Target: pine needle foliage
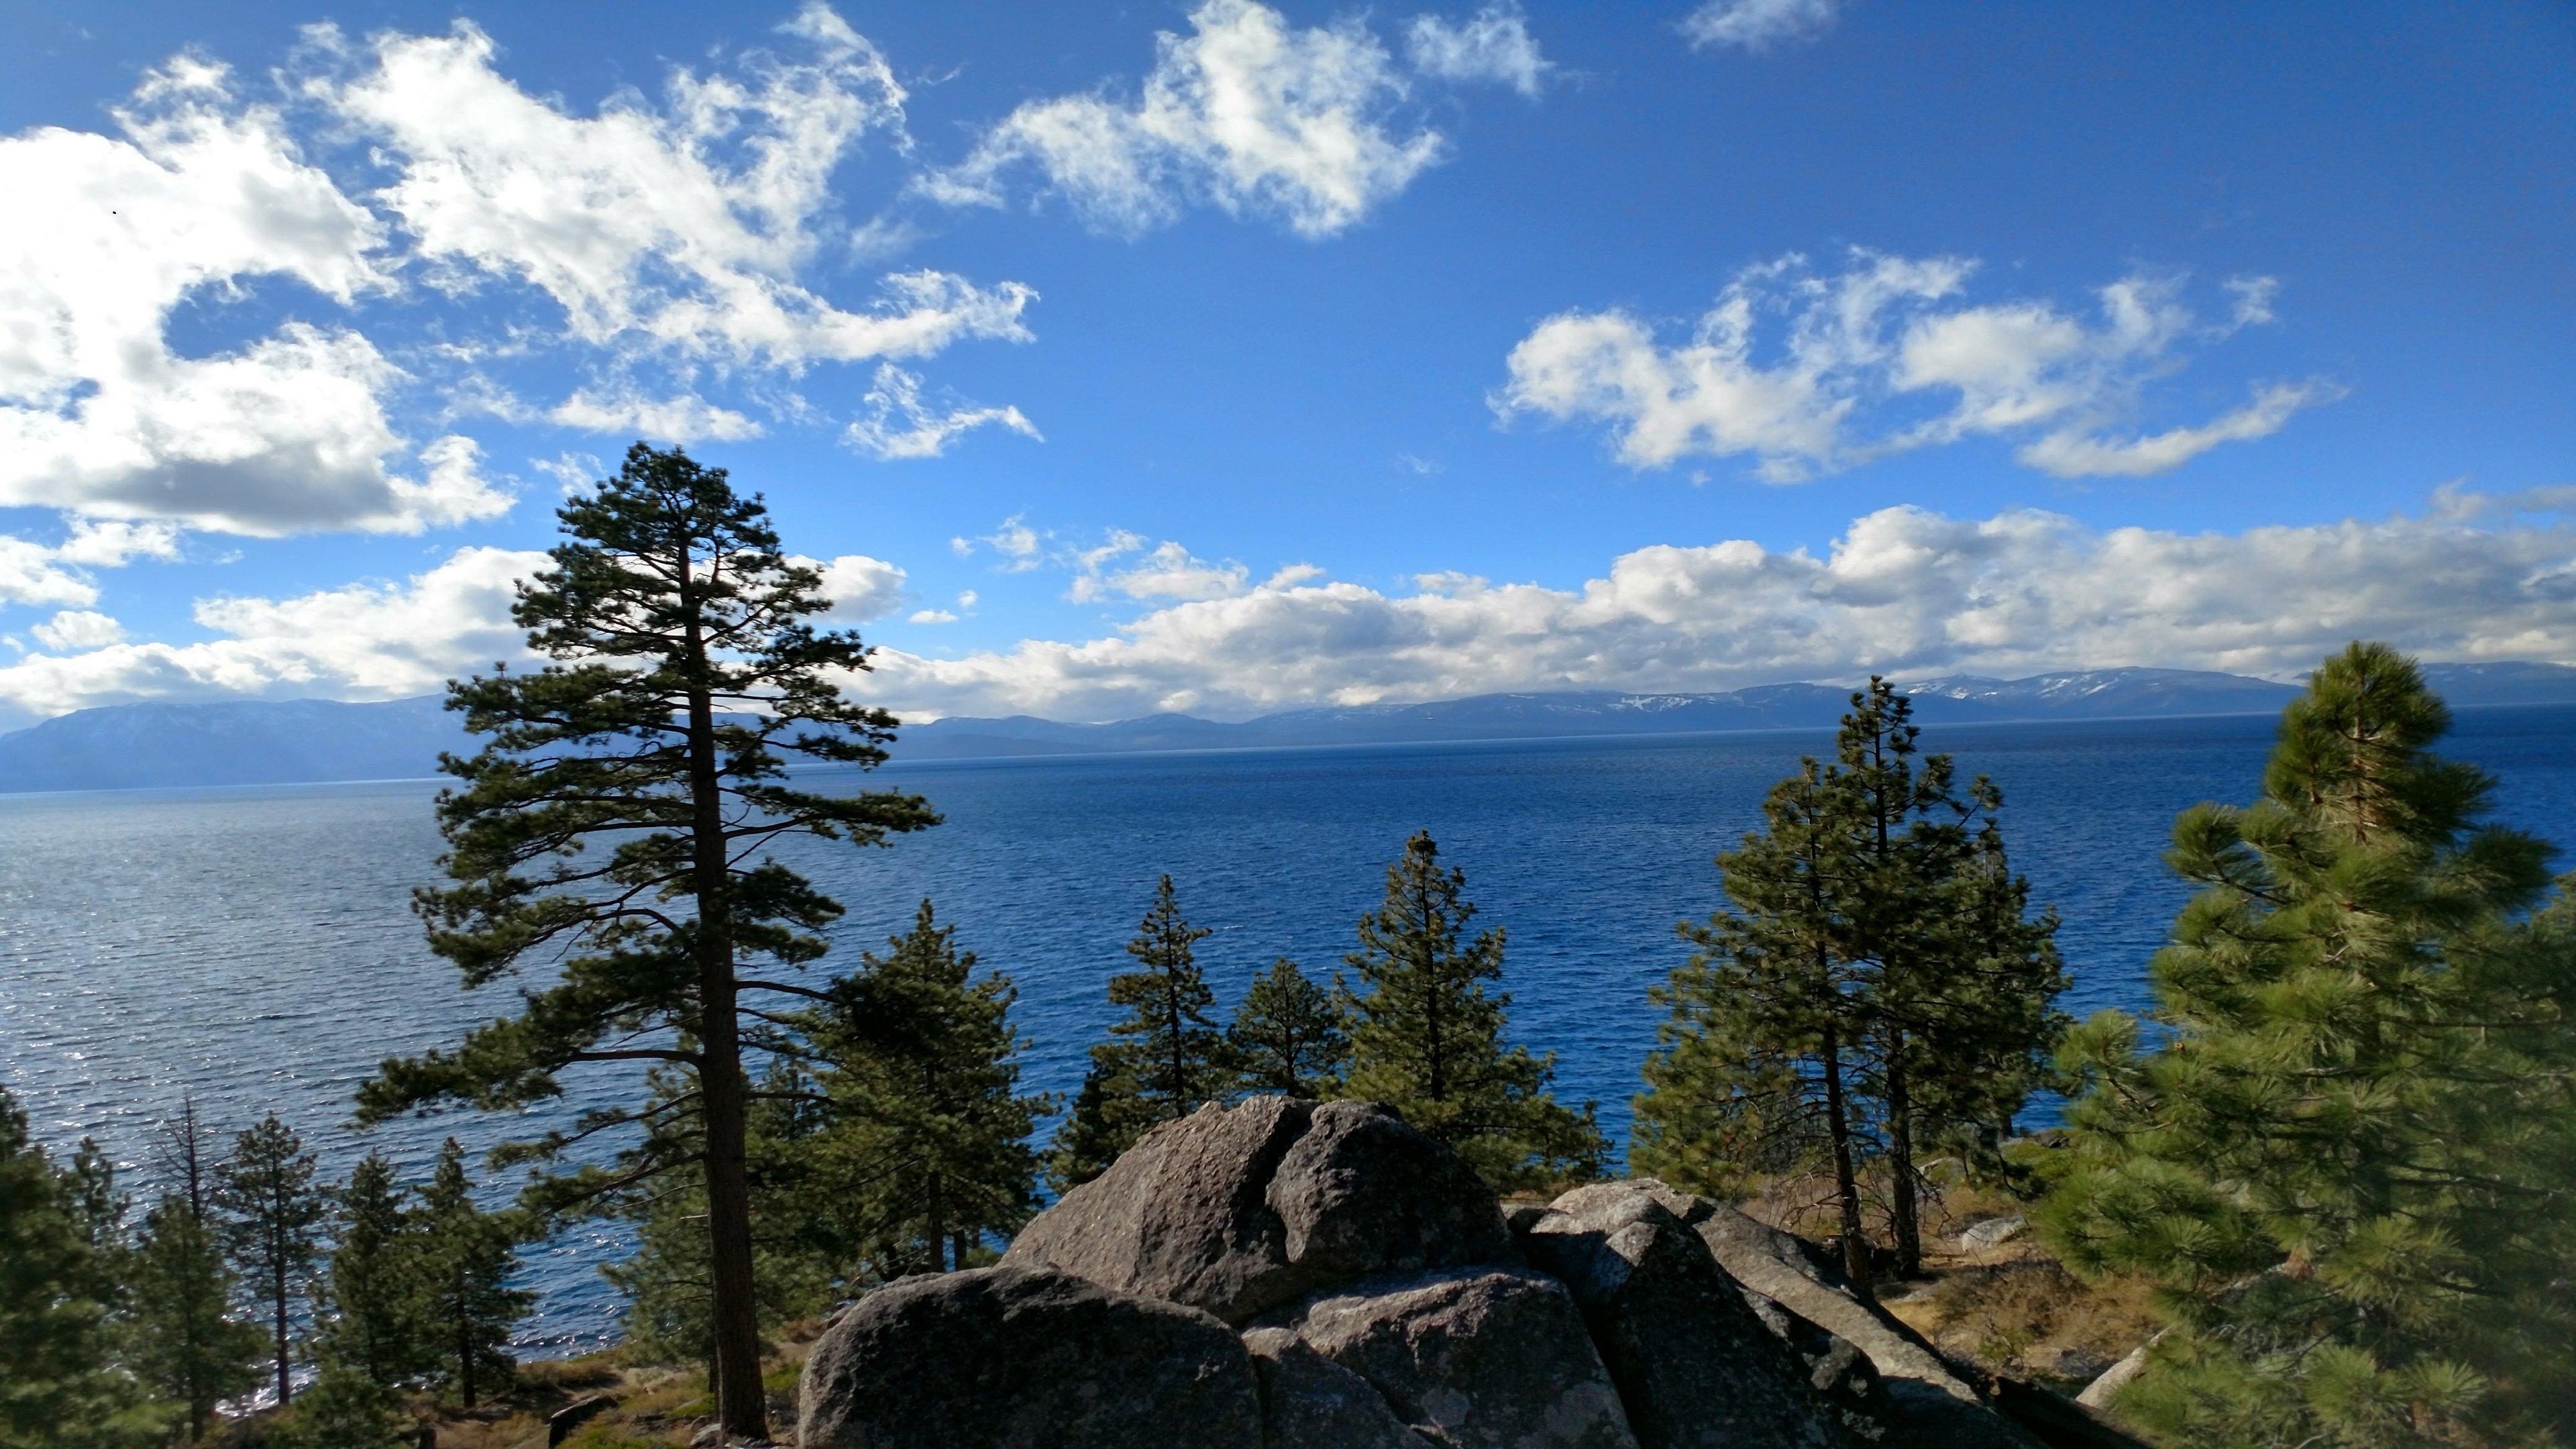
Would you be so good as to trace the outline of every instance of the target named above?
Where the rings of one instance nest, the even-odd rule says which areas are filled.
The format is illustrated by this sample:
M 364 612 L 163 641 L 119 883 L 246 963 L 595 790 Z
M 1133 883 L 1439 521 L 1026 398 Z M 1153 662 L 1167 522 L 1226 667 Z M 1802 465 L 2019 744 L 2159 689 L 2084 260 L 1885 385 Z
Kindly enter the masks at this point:
M 387 1061 L 359 1098 L 363 1121 L 445 1105 L 509 1111 L 559 1095 L 568 1067 L 653 1062 L 686 1080 L 679 1095 L 648 1097 L 527 1145 L 526 1155 L 554 1159 L 597 1132 L 634 1127 L 649 1115 L 687 1117 L 694 1130 L 647 1134 L 672 1154 L 609 1175 L 592 1166 L 557 1178 L 536 1205 L 564 1209 L 593 1196 L 649 1191 L 648 1178 L 686 1166 L 699 1172 L 714 1313 L 719 1421 L 736 1437 L 766 1436 L 746 1159 L 750 1082 L 744 1055 L 795 1049 L 760 1003 L 828 998 L 787 978 L 826 953 L 822 930 L 842 908 L 774 856 L 773 847 L 796 836 L 866 846 L 937 822 L 924 801 L 903 793 L 796 789 L 788 761 L 869 767 L 882 763 L 896 720 L 839 692 L 869 666 L 857 635 L 814 626 L 830 606 L 819 571 L 786 556 L 759 497 L 737 494 L 723 470 L 638 443 L 614 476 L 564 504 L 549 567 L 520 589 L 512 616 L 551 663 L 533 672 L 496 671 L 450 685 L 450 704 L 487 743 L 475 756 L 441 761 L 458 782 L 438 800 L 450 884 L 417 894 L 431 946 L 477 988 L 542 962 L 552 974 L 524 990 L 524 1009 L 468 1034 L 458 1049 Z
M 1331 990 L 1305 976 L 1293 960 L 1282 957 L 1251 983 L 1225 1033 L 1231 1062 L 1240 1090 L 1326 1100 L 1339 1095 L 1351 1048 L 1344 1009 Z
M 93 1151 L 81 1154 L 86 1166 L 58 1166 L 29 1135 L 26 1116 L 6 1090 L 0 1088 L 0 1449 L 67 1449 L 144 1442 L 155 1424 L 139 1385 L 112 1361 L 111 1305 L 122 1295 L 116 1276 L 122 1257 L 111 1240 L 113 1189 Z
M 1631 1163 L 1701 1192 L 1740 1193 L 1755 1176 L 1821 1167 L 1828 1172 L 1845 1273 L 1865 1286 L 1873 1267 L 1865 1211 L 1873 1177 L 1885 1183 L 1885 1233 L 1901 1273 L 1920 1266 L 1918 1157 L 1934 1146 L 1994 1165 L 1995 1147 L 2035 1086 L 2066 1023 L 2052 1003 L 2066 985 L 2053 912 L 2031 912 L 2027 881 L 2011 872 L 1997 815 L 2003 794 L 1983 776 L 1960 788 L 1948 755 L 1922 755 L 1909 701 L 1884 679 L 1873 679 L 1842 720 L 1832 765 L 1809 759 L 1765 797 L 1762 826 L 1717 860 L 1729 906 L 1678 931 L 1696 951 L 1651 998 L 1668 1011 L 1637 1107 Z
M 1589 1104 L 1581 1113 L 1561 1105 L 1548 1091 L 1554 1059 L 1505 1042 L 1510 993 L 1490 988 L 1502 978 L 1505 936 L 1499 927 L 1468 935 L 1476 909 L 1464 896 L 1464 872 L 1441 866 L 1436 841 L 1424 830 L 1409 838 L 1402 855 L 1387 868 L 1383 903 L 1358 923 L 1360 948 L 1344 958 L 1361 985 L 1349 1002 L 1351 1067 L 1342 1095 L 1391 1104 L 1415 1127 L 1455 1148 L 1500 1190 L 1535 1188 L 1597 1176 L 1605 1151 Z
M 1180 908 L 1172 877 L 1165 875 L 1158 881 L 1153 902 L 1125 949 L 1137 968 L 1110 976 L 1107 999 L 1127 1013 L 1108 1028 L 1109 1040 L 1094 1044 L 1083 1090 L 1059 1130 L 1049 1152 L 1049 1177 L 1060 1189 L 1088 1181 L 1154 1126 L 1182 1117 L 1208 1101 L 1225 1097 L 1232 1085 L 1224 1033 L 1210 1014 L 1216 1000 L 1195 957 L 1194 945 L 1211 931 L 1191 925 Z
M 1020 1092 L 1018 1057 L 1028 1046 L 1009 1023 L 1017 988 L 1000 972 L 977 973 L 977 957 L 955 945 L 956 927 L 938 923 L 931 900 L 922 901 L 911 929 L 864 958 L 863 969 L 839 984 L 814 1036 L 827 1063 L 817 1075 L 835 1123 L 818 1150 L 815 1180 L 831 1197 L 816 1210 L 838 1226 L 837 1252 L 845 1271 L 864 1258 L 877 1278 L 966 1267 L 989 1237 L 1013 1233 L 1035 1211 L 1038 1160 L 1027 1141 L 1050 1099 Z
M 244 1287 L 270 1318 L 276 1400 L 282 1406 L 292 1401 L 291 1372 L 297 1357 L 293 1323 L 295 1307 L 309 1295 L 324 1249 L 324 1228 L 330 1213 L 330 1199 L 315 1180 L 316 1160 L 289 1126 L 273 1114 L 237 1135 L 233 1153 L 217 1167 L 212 1197 L 217 1231 Z
M 2576 915 L 2563 884 L 2551 900 L 2542 842 L 2481 821 L 2495 783 L 2480 770 L 2432 753 L 2451 721 L 2411 660 L 2381 644 L 2356 644 L 2325 662 L 2285 713 L 2259 801 L 2247 807 L 2200 805 L 2178 819 L 2168 863 L 2199 888 L 2150 966 L 2155 1006 L 2145 1019 L 2101 1013 L 2070 1038 L 2061 1059 L 2078 1084 L 2067 1146 L 2040 1159 L 2053 1188 L 2039 1217 L 2052 1243 L 2080 1271 L 2149 1274 L 2174 1325 L 2118 1406 L 2135 1423 L 2173 1445 L 2304 1444 L 2339 1448 L 2574 1443 L 2576 1436 L 2576 959 Z
M 420 1328 L 434 1380 L 452 1389 L 466 1409 L 514 1382 L 515 1360 L 508 1347 L 517 1323 L 533 1309 L 534 1293 L 511 1286 L 520 1265 L 511 1215 L 486 1211 L 477 1204 L 460 1142 L 451 1137 L 444 1142 L 413 1213 L 422 1302 Z
M 380 1389 L 395 1390 L 412 1385 L 429 1371 L 434 1361 L 427 1331 L 429 1279 L 424 1226 L 409 1209 L 410 1191 L 401 1183 L 396 1165 L 380 1153 L 370 1153 L 353 1166 L 348 1181 L 335 1192 L 335 1239 L 317 1299 L 314 1353 L 324 1372 L 351 1375 Z
M 171 1405 L 188 1442 L 202 1440 L 213 1423 L 216 1406 L 258 1386 L 268 1346 L 260 1327 L 230 1317 L 236 1282 L 214 1229 L 192 1204 L 183 1188 L 162 1198 L 145 1216 L 129 1265 L 127 1355 L 134 1372 L 155 1397 Z

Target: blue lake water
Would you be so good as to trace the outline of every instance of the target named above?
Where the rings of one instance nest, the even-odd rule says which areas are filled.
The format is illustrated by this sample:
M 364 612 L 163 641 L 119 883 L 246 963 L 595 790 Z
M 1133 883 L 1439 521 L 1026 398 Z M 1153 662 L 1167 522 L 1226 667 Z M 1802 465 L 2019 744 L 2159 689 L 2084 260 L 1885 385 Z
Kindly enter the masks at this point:
M 1821 731 L 890 765 L 874 781 L 928 795 L 947 823 L 882 850 L 800 852 L 797 860 L 851 908 L 836 937 L 845 967 L 934 898 L 967 947 L 1017 979 L 1030 1085 L 1069 1093 L 1088 1045 L 1111 1017 L 1100 992 L 1160 873 L 1172 873 L 1189 916 L 1215 930 L 1199 950 L 1227 1008 L 1250 975 L 1283 953 L 1321 971 L 1338 964 L 1407 834 L 1428 827 L 1467 878 L 1482 923 L 1505 926 L 1515 1035 L 1557 1055 L 1560 1095 L 1596 1099 L 1617 1142 L 1658 1020 L 1644 993 L 1685 957 L 1672 925 L 1718 903 L 1712 856 L 1752 825 L 1767 786 L 1831 740 Z M 350 1092 L 383 1056 L 432 1047 L 510 1007 L 505 987 L 470 996 L 423 946 L 407 898 L 435 869 L 430 782 L 0 797 L 0 1075 L 48 1142 L 96 1136 L 145 1179 L 152 1131 L 185 1092 L 227 1128 L 275 1110 L 303 1131 L 335 1173 L 372 1144 L 417 1166 L 450 1131 L 478 1150 L 532 1124 L 467 1115 L 388 1125 L 362 1139 L 345 1127 Z M 2014 862 L 2062 915 L 2072 1011 L 2140 1004 L 2144 967 L 2185 893 L 2158 862 L 2174 813 L 2196 801 L 2251 799 L 2274 727 L 2268 716 L 2074 724 L 1953 726 L 1926 731 L 1925 744 L 2000 782 Z M 2576 845 L 2576 725 L 2562 710 L 2465 710 L 2448 750 L 2499 775 L 2498 819 Z M 572 1233 L 533 1254 L 531 1277 L 545 1297 L 525 1339 L 537 1351 L 577 1348 L 610 1335 L 619 1303 L 594 1271 L 624 1240 L 600 1228 Z M 626 1079 L 602 1067 L 545 1115 L 562 1118 L 622 1094 Z

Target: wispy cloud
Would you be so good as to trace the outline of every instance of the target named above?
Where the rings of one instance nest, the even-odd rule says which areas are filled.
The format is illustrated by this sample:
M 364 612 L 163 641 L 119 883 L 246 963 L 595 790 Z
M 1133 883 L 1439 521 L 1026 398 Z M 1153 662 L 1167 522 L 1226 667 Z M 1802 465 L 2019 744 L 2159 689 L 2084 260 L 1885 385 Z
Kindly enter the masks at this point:
M 1679 28 L 1695 47 L 1730 46 L 1758 53 L 1783 44 L 1814 40 L 1832 25 L 1837 17 L 1841 0 L 1708 0 L 1685 17 Z
M 1415 17 L 1405 29 L 1406 56 L 1421 74 L 1452 82 L 1496 82 L 1533 98 L 1541 94 L 1555 67 L 1545 58 L 1517 3 L 1490 3 L 1461 21 L 1427 13 Z

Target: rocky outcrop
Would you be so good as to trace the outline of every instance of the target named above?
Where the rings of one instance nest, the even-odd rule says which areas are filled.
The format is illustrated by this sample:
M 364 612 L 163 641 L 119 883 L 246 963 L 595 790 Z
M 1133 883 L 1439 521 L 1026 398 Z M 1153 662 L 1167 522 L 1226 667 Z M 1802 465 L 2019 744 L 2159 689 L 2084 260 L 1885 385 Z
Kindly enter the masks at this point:
M 1292 1331 L 1271 1326 L 1246 1333 L 1243 1340 L 1252 1357 L 1260 1385 L 1264 1424 L 1263 1449 L 1435 1449 L 1397 1417 L 1378 1390 L 1365 1378 L 1325 1358 Z
M 806 1449 L 1092 1449 L 1720 1449 L 2028 1449 L 2034 1442 L 1903 1325 L 1855 1293 L 1795 1238 L 1652 1180 L 1597 1185 L 1506 1215 L 1466 1163 L 1382 1106 L 1259 1098 L 1169 1122 L 1029 1224 L 997 1268 L 902 1280 L 869 1294 L 827 1331 L 804 1370 L 802 1417 Z
M 1074 1188 L 1022 1229 L 1002 1259 L 1006 1266 L 1049 1266 L 1125 1292 L 1189 1305 L 1236 1324 L 1298 1295 L 1285 1250 L 1285 1227 L 1265 1197 L 1278 1163 L 1311 1123 L 1312 1105 L 1282 1097 L 1260 1097 L 1230 1110 L 1212 1104 L 1149 1133 L 1097 1178 Z
M 1237 1326 L 1319 1288 L 1372 1274 L 1511 1260 L 1514 1256 L 1493 1195 L 1462 1160 L 1406 1125 L 1390 1109 L 1351 1101 L 1318 1105 L 1281 1097 L 1257 1097 L 1231 1109 L 1212 1104 L 1150 1133 L 1100 1177 L 1073 1189 L 1025 1228 L 1004 1257 L 1005 1264 L 1053 1267 L 1117 1289 L 1198 1307 Z
M 1497 1267 L 1370 1283 L 1301 1306 L 1284 1325 L 1324 1356 L 1367 1379 L 1404 1421 L 1441 1444 L 1463 1449 L 1637 1449 L 1618 1396 L 1563 1284 L 1528 1269 Z
M 1833 1269 L 1817 1261 L 1803 1241 L 1730 1208 L 1701 1199 L 1694 1227 L 1721 1267 L 1737 1282 L 1865 1353 L 1883 1378 L 1921 1383 L 1944 1395 L 1972 1405 L 1979 1401 L 1978 1391 L 1913 1330 L 1875 1304 L 1865 1300 Z
M 802 1374 L 799 1419 L 803 1449 L 996 1449 L 1044 1444 L 1059 1449 L 1249 1449 L 1262 1441 L 1260 1400 L 1251 1356 L 1228 1326 L 1193 1308 L 1118 1293 L 1056 1271 L 1002 1266 L 903 1279 L 866 1295 L 818 1340 Z
M 1721 1449 L 1744 1444 L 1778 1445 L 1790 1449 L 1839 1449 L 1846 1441 L 1835 1416 L 1822 1404 L 1788 1345 L 1768 1329 L 1689 1227 L 1653 1191 L 1584 1189 L 1558 1200 L 1555 1211 L 1534 1223 L 1521 1241 L 1533 1264 L 1567 1285 L 1619 1392 L 1640 1449 Z
M 1374 1104 L 1335 1101 L 1314 1108 L 1310 1127 L 1283 1158 L 1266 1197 L 1283 1222 L 1287 1259 L 1304 1278 L 1323 1284 L 1369 1275 L 1518 1260 L 1492 1191 L 1461 1157 L 1405 1124 L 1391 1109 Z

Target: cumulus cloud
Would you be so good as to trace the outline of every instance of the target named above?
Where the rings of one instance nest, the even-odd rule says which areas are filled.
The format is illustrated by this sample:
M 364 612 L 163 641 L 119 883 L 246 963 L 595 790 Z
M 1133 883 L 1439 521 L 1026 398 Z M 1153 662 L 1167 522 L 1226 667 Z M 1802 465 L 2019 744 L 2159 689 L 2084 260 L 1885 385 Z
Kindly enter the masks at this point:
M 1170 708 L 1230 717 L 1304 704 L 1420 700 L 1499 690 L 1709 690 L 1794 679 L 1849 679 L 1864 671 L 2018 673 L 2123 665 L 2193 667 L 2288 678 L 2353 637 L 2383 638 L 2438 658 L 2576 660 L 2576 528 L 2563 519 L 2525 526 L 2483 528 L 2440 514 L 2213 533 L 2094 527 L 2035 509 L 1970 520 L 1899 506 L 1858 518 L 1822 555 L 1740 541 L 1646 547 L 1614 558 L 1604 574 L 1572 590 L 1433 574 L 1405 594 L 1288 573 L 1232 595 L 1160 607 L 1104 637 L 937 659 L 886 652 L 869 694 L 917 713 L 1032 713 L 1099 720 Z
M 176 558 L 178 530 L 166 524 L 74 519 L 62 543 L 49 545 L 0 534 L 0 603 L 88 605 L 98 598 L 92 570 L 119 566 L 136 557 Z
M 125 633 L 120 622 L 107 614 L 84 610 L 65 610 L 32 627 L 29 632 L 42 645 L 51 650 L 76 651 L 96 649 L 122 642 Z
M 823 592 L 835 605 L 824 618 L 829 622 L 843 624 L 865 622 L 891 613 L 902 600 L 907 574 L 900 566 L 864 555 L 842 555 L 829 561 L 800 558 L 797 562 L 823 572 Z
M 549 563 L 542 552 L 470 547 L 402 583 L 363 583 L 286 598 L 232 597 L 198 600 L 195 622 L 220 637 L 198 643 L 118 642 L 72 651 L 73 642 L 46 641 L 65 652 L 31 654 L 0 668 L 0 707 L 41 717 L 99 704 L 164 698 L 320 696 L 347 699 L 386 699 L 428 692 L 460 672 L 527 657 L 523 633 L 509 619 L 514 585 Z
M 926 608 L 918 610 L 907 616 L 907 622 L 918 625 L 936 625 L 956 622 L 959 617 L 956 613 L 944 609 Z
M 471 444 L 449 436 L 417 449 L 388 422 L 382 397 L 403 375 L 364 335 L 292 321 L 228 351 L 182 356 L 167 341 L 169 315 L 185 303 L 229 300 L 252 278 L 285 278 L 343 307 L 387 285 L 382 226 L 303 156 L 275 108 L 240 103 L 222 67 L 184 57 L 149 75 L 115 117 L 117 136 L 43 127 L 0 139 L 0 186 L 19 216 L 44 220 L 0 229 L 0 505 L 46 506 L 91 517 L 161 520 L 257 536 L 336 527 L 401 532 L 504 512 L 510 499 L 472 472 Z
M 980 426 L 996 425 L 1038 441 L 1043 437 L 1017 407 L 959 404 L 942 409 L 923 401 L 921 378 L 890 363 L 879 365 L 870 389 L 861 402 L 865 414 L 846 427 L 843 440 L 858 451 L 881 460 L 940 457 L 957 437 Z
M 1539 96 L 1553 67 L 1542 54 L 1517 3 L 1490 3 L 1462 22 L 1431 14 L 1417 15 L 1404 32 L 1408 59 L 1423 75 L 1454 82 L 1490 81 L 1504 84 L 1526 96 Z
M 1113 595 L 1133 600 L 1173 599 L 1200 600 L 1227 598 L 1243 593 L 1248 584 L 1249 570 L 1233 560 L 1216 565 L 1199 559 L 1180 543 L 1166 540 L 1146 551 L 1143 538 L 1122 531 L 1114 535 L 1112 545 L 1083 555 L 1083 571 L 1075 577 L 1069 596 L 1079 603 Z
M 2270 319 L 2270 279 L 2237 279 L 2228 318 L 2204 323 L 2171 278 L 2131 276 L 2098 289 L 2090 317 L 2041 299 L 1972 304 L 1963 298 L 1976 263 L 1952 256 L 1910 260 L 1856 249 L 1841 273 L 1820 273 L 1796 254 L 1743 270 L 1686 338 L 1666 343 L 1652 324 L 1627 311 L 1567 312 L 1544 320 L 1510 352 L 1497 410 L 1605 423 L 1624 463 L 1649 469 L 1691 456 L 1749 456 L 1757 477 L 1787 483 L 1910 449 L 1983 435 L 2022 439 L 2020 461 L 2060 476 L 2165 472 L 2222 443 L 2268 436 L 2301 408 L 2342 395 L 2327 381 L 2262 384 L 2248 404 L 2210 422 L 2142 434 L 2123 430 L 2150 383 L 2187 363 L 2191 349 Z
M 814 252 L 832 171 L 862 134 L 901 131 L 905 94 L 877 49 L 821 5 L 809 5 L 786 29 L 803 53 L 791 60 L 755 51 L 730 75 L 673 70 L 661 106 L 624 92 L 585 117 L 524 91 L 497 70 L 492 38 L 462 19 L 446 35 L 379 34 L 360 57 L 326 27 L 316 39 L 345 53 L 354 72 L 313 81 L 310 91 L 375 142 L 395 173 L 376 196 L 457 287 L 488 277 L 515 278 L 553 298 L 572 337 L 594 345 L 642 345 L 796 369 L 811 361 L 924 355 L 966 337 L 1026 338 L 1020 315 L 1033 294 L 1015 282 L 984 289 L 950 274 L 924 270 L 889 277 L 878 307 L 844 311 L 798 283 L 797 270 Z
M 1780 44 L 1813 40 L 1833 24 L 1840 6 L 1840 0 L 1708 0 L 1686 16 L 1679 27 L 1695 48 L 1722 44 L 1760 53 Z
M 1001 205 L 1017 175 L 1034 172 L 1043 191 L 1062 198 L 1092 227 L 1132 236 L 1168 223 L 1189 203 L 1279 221 L 1314 239 L 1343 231 L 1400 191 L 1441 156 L 1443 138 L 1432 129 L 1408 126 L 1396 113 L 1406 82 L 1386 48 L 1357 19 L 1300 29 L 1257 0 L 1204 0 L 1190 15 L 1190 35 L 1158 34 L 1156 63 L 1133 100 L 1102 91 L 1024 103 L 986 134 L 962 164 L 923 177 L 922 193 L 949 205 Z

